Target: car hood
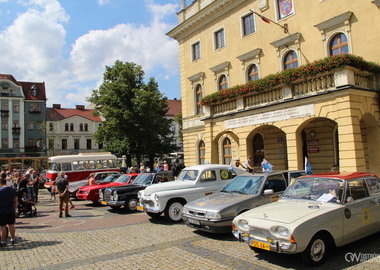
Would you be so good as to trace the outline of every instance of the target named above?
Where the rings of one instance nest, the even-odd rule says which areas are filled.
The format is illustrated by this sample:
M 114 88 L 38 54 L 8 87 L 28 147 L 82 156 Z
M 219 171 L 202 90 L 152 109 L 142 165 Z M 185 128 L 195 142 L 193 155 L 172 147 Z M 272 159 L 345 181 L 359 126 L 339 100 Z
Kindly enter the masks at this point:
M 341 207 L 341 205 L 333 203 L 326 203 L 312 202 L 305 200 L 279 200 L 279 201 L 256 208 L 250 210 L 238 216 L 237 218 L 242 218 L 248 220 L 249 224 L 255 224 L 255 219 L 261 223 L 266 221 L 271 222 L 287 224 L 290 224 L 302 219 L 310 219 L 328 212 Z
M 145 186 L 138 185 L 132 184 L 127 184 L 129 185 L 124 184 L 124 185 L 113 186 L 111 187 L 107 187 L 107 189 L 114 191 L 128 191 L 138 189 L 140 190 L 145 188 Z
M 108 184 L 101 184 L 86 186 L 80 188 L 80 191 L 86 191 L 100 189 L 108 186 L 111 183 L 106 183 Z
M 185 181 L 174 181 L 162 183 L 160 183 L 149 186 L 144 190 L 144 194 L 147 196 L 148 196 L 156 192 L 162 191 L 177 190 L 181 189 L 192 188 L 195 186 L 195 182 L 193 181 L 183 180 Z
M 217 192 L 219 193 L 212 194 L 208 196 L 201 198 L 186 204 L 187 208 L 200 211 L 220 211 L 224 209 L 241 203 L 250 200 L 259 195 L 252 195 L 233 193 Z

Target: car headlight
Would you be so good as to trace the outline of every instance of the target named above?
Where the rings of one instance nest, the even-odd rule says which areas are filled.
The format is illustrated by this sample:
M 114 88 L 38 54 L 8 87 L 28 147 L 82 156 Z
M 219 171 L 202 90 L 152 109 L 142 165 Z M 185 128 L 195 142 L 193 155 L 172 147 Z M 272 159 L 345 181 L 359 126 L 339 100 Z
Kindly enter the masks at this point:
M 139 191 L 137 195 L 138 199 L 139 199 L 143 197 L 143 193 L 142 195 L 143 191 Z
M 118 200 L 118 196 L 117 192 L 113 192 L 113 200 L 116 201 Z
M 186 207 L 184 207 L 183 210 L 183 214 L 189 214 L 189 209 Z
M 243 219 L 239 219 L 237 223 L 237 226 L 243 230 L 245 231 L 249 230 L 249 225 L 247 220 Z
M 205 214 L 205 218 L 214 219 L 220 219 L 221 217 L 220 213 L 218 212 L 206 212 Z
M 103 194 L 102 190 L 99 190 L 99 199 L 103 200 Z
M 91 190 L 88 190 L 84 193 L 87 197 L 89 195 L 90 191 Z
M 290 232 L 289 229 L 283 226 L 274 226 L 270 228 L 270 232 L 274 235 L 278 236 L 282 238 L 288 238 L 290 236 Z
M 154 194 L 154 197 L 153 197 L 156 202 L 158 202 L 159 198 L 158 194 Z

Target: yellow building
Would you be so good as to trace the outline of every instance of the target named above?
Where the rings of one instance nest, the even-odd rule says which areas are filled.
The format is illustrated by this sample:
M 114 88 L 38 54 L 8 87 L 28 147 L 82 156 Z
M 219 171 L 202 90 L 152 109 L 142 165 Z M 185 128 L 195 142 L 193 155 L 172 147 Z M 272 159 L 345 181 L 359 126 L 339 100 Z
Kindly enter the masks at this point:
M 243 161 L 252 156 L 254 164 L 259 168 L 263 158 L 272 163 L 275 169 L 303 169 L 306 156 L 310 162 L 314 172 L 335 170 L 346 171 L 368 171 L 380 174 L 379 97 L 379 66 L 368 62 L 380 63 L 380 55 L 377 43 L 380 39 L 380 0 L 195 0 L 188 6 L 182 0 L 182 9 L 178 14 L 179 24 L 167 34 L 179 42 L 185 163 L 188 166 L 205 162 L 229 164 L 232 160 L 238 157 Z M 363 60 L 353 56 L 361 56 Z

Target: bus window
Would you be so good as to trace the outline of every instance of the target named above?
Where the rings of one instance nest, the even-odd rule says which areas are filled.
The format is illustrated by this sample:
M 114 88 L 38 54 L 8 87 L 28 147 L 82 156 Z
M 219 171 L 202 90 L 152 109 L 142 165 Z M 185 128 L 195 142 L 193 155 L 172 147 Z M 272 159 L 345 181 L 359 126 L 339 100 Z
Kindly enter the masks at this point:
M 102 166 L 103 168 L 107 168 L 107 160 L 102 160 Z
M 59 163 L 51 163 L 50 168 L 50 170 L 55 171 L 61 171 L 61 167 Z
M 94 161 L 96 162 L 96 169 L 101 169 L 102 167 L 102 162 L 99 160 Z
M 96 165 L 95 167 L 95 161 L 91 160 L 89 162 L 88 160 L 87 168 L 90 169 L 95 169 Z
M 84 170 L 84 161 L 74 161 L 73 164 L 73 170 Z
M 114 161 L 115 160 L 108 160 L 108 168 L 115 168 L 116 167 Z
M 71 163 L 62 163 L 62 171 L 71 171 L 72 169 Z

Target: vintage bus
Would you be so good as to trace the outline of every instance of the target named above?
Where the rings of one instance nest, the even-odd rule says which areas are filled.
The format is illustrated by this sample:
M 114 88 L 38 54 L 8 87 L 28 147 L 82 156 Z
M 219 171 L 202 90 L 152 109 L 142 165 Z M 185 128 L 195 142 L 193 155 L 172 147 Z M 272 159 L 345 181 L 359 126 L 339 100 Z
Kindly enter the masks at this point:
M 105 152 L 100 153 L 82 153 L 75 155 L 71 155 L 53 156 L 48 159 L 49 168 L 46 174 L 46 178 L 50 180 L 55 180 L 57 177 L 59 172 L 62 171 L 67 175 L 70 186 L 70 192 L 74 192 L 82 186 L 86 184 L 88 176 L 92 173 L 109 171 L 120 172 L 120 168 L 118 159 L 115 155 Z M 50 189 L 50 181 L 45 184 L 46 188 Z

